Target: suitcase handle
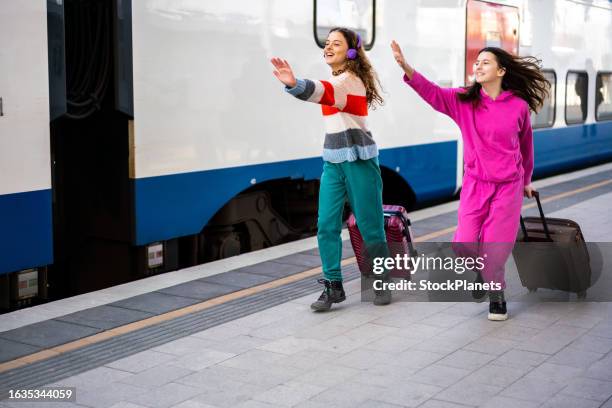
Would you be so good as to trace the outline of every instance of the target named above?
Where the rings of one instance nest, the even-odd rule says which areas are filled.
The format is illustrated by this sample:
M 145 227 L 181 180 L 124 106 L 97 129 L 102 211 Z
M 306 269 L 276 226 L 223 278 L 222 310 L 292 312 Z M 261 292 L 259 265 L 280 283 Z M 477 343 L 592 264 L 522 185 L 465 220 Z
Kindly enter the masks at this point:
M 401 211 L 397 211 L 385 210 L 383 212 L 384 217 L 398 216 L 401 220 L 403 224 L 404 228 L 404 235 L 407 239 L 410 255 L 410 256 L 415 257 L 417 256 L 417 252 L 413 245 L 412 237 L 411 237 L 409 228 L 411 224 L 410 220 L 403 215 L 405 214 Z M 387 224 L 387 220 L 385 219 L 385 227 Z
M 411 225 L 410 220 L 405 217 L 404 216 L 402 211 L 383 211 L 384 218 L 385 217 L 398 216 L 401 220 L 403 224 L 404 228 L 404 234 L 407 238 L 409 243 L 410 241 L 411 243 L 411 238 L 409 232 L 409 226 Z M 386 222 L 385 220 L 385 224 L 386 226 Z
M 552 242 L 553 240 L 549 231 L 548 227 L 539 196 L 539 192 L 533 190 L 533 196 L 535 197 L 539 212 L 540 216 L 544 229 L 547 239 Z M 520 216 L 520 222 L 523 233 L 526 240 L 529 240 L 527 230 L 522 216 Z
M 388 210 L 384 210 L 382 214 L 386 217 L 397 216 L 401 218 L 405 226 L 407 225 L 411 225 L 410 220 L 404 217 L 403 213 L 402 211 L 394 210 L 396 211 Z

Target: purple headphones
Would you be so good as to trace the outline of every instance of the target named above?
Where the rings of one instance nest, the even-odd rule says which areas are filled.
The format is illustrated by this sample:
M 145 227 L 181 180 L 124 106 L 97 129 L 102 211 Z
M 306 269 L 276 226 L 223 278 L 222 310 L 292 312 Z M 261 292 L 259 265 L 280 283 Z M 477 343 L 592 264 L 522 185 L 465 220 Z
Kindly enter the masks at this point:
M 350 48 L 347 52 L 347 58 L 351 60 L 352 60 L 356 59 L 358 54 L 358 50 L 361 46 L 361 38 L 359 34 L 356 34 L 357 38 L 357 49 L 353 48 Z

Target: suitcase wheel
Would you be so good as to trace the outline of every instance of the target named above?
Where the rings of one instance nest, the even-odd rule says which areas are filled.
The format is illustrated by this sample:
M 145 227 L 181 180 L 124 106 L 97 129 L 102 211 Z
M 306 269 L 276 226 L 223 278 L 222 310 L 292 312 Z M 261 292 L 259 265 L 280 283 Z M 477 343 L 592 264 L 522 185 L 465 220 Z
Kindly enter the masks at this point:
M 528 288 L 529 293 L 532 293 L 537 292 L 537 288 Z
M 577 298 L 580 299 L 586 299 L 586 294 L 587 296 L 586 290 L 582 290 L 584 291 L 577 292 Z

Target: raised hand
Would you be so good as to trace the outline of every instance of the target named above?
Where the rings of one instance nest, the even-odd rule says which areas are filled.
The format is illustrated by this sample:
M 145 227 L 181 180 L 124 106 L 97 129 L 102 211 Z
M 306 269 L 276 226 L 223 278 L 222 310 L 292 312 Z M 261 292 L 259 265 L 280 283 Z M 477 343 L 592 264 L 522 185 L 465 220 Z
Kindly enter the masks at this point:
M 277 79 L 287 86 L 291 88 L 295 87 L 297 82 L 292 70 L 290 66 L 287 61 L 276 57 L 272 57 L 271 62 L 275 69 L 273 72 Z
M 402 70 L 411 78 L 412 74 L 414 71 L 410 65 L 406 61 L 404 57 L 401 49 L 398 43 L 394 39 L 391 43 L 391 47 L 393 54 L 395 60 Z

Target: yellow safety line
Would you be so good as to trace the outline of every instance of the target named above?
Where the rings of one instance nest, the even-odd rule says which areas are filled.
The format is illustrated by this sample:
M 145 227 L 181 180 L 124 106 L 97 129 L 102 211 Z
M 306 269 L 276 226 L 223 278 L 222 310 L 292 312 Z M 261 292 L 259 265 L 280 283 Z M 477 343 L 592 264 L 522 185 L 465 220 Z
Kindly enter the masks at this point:
M 320 274 L 322 270 L 321 266 L 250 288 L 241 290 L 169 312 L 108 330 L 94 335 L 47 349 L 0 364 L 0 373 L 40 361 L 102 341 L 117 336 L 196 312 L 237 299 L 256 294 L 268 289 L 274 288 Z M 596 183 L 542 199 L 541 203 L 545 203 L 591 190 L 612 183 L 612 179 Z M 424 242 L 450 233 L 456 230 L 457 225 L 420 236 L 415 238 L 415 242 Z M 341 265 L 346 266 L 352 264 L 356 261 L 356 257 L 352 257 L 342 260 Z M 521 208 L 525 209 L 534 207 L 537 203 L 528 203 Z

